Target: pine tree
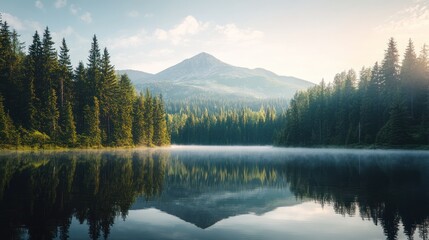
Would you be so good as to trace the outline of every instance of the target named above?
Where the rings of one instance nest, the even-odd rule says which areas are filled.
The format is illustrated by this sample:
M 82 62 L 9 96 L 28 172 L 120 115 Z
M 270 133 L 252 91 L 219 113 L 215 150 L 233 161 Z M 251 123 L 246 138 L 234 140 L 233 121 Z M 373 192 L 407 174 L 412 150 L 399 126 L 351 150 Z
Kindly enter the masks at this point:
M 413 43 L 410 39 L 405 53 L 401 68 L 400 75 L 401 83 L 406 99 L 406 105 L 410 112 L 412 119 L 415 115 L 415 105 L 416 95 L 415 97 L 417 91 L 416 87 L 418 87 L 417 82 L 417 57 L 415 53 Z
M 57 107 L 57 98 L 56 93 L 54 89 L 51 89 L 50 94 L 48 98 L 48 102 L 46 108 L 46 113 L 47 115 L 45 117 L 46 121 L 44 127 L 42 128 L 46 134 L 47 133 L 50 137 L 51 139 L 56 140 L 57 140 L 58 134 L 60 133 L 59 120 L 59 111 Z
M 154 98 L 154 99 L 153 105 L 154 103 L 154 109 L 153 113 L 154 115 L 153 119 L 154 123 L 153 128 L 153 139 L 152 141 L 154 145 L 160 146 L 169 144 L 170 139 L 169 141 L 167 126 L 165 113 L 163 99 L 162 101 L 162 96 Z M 206 129 L 208 128 L 207 126 Z
M 3 102 L 4 102 L 3 98 L 0 94 L 0 144 L 13 144 L 15 143 L 17 139 L 16 140 L 15 128 L 12 121 L 10 117 L 5 111 Z
M 392 107 L 390 113 L 390 118 L 377 135 L 377 144 L 384 144 L 396 146 L 400 146 L 405 144 L 409 144 L 411 140 L 409 133 L 409 119 L 406 111 L 404 107 L 399 103 L 395 103 Z
M 144 144 L 147 146 L 151 146 L 152 144 L 153 135 L 154 131 L 153 118 L 153 100 L 151 95 L 148 89 L 146 89 L 145 99 L 144 104 L 144 127 L 143 131 L 145 135 L 144 140 Z
M 117 111 L 115 104 L 115 96 L 117 96 L 118 90 L 118 84 L 114 67 L 110 62 L 110 55 L 105 47 L 101 60 L 101 67 L 100 84 L 98 90 L 100 102 L 101 128 L 103 133 L 102 136 L 106 136 L 103 142 L 108 144 L 113 143 L 114 139 L 114 131 L 113 126 L 114 124 L 112 120 Z
M 115 123 L 115 144 L 121 146 L 127 146 L 132 145 L 133 141 L 132 131 L 133 113 L 134 89 L 132 85 L 130 80 L 127 75 L 122 75 L 119 82 L 119 89 L 117 98 L 118 110 Z
M 72 87 L 73 69 L 69 54 L 69 50 L 66 43 L 65 39 L 63 37 L 61 48 L 60 46 L 59 61 L 58 59 L 59 67 L 59 85 L 57 91 L 59 94 L 59 107 L 63 107 L 65 102 L 71 102 L 72 100 L 72 92 L 73 85 Z
M 101 69 L 101 57 L 100 50 L 98 45 L 98 41 L 95 35 L 93 37 L 93 41 L 91 45 L 91 48 L 89 52 L 88 62 L 87 69 L 87 89 L 86 104 L 87 104 L 92 101 L 92 99 L 95 95 L 98 99 L 99 95 L 99 90 L 101 89 L 100 85 Z
M 381 66 L 382 82 L 384 91 L 383 94 L 385 98 L 384 103 L 387 108 L 399 97 L 399 72 L 400 68 L 399 63 L 399 56 L 395 40 L 391 38 L 388 44 L 388 48 L 386 51 L 384 59 Z
M 100 123 L 99 118 L 99 103 L 97 97 L 94 97 L 93 100 L 92 106 L 86 105 L 83 110 L 84 120 L 84 136 L 86 137 L 87 141 L 84 145 L 91 146 L 101 146 L 101 131 L 99 127 Z
M 142 95 L 142 92 L 135 100 L 133 106 L 133 120 L 132 129 L 133 141 L 134 145 L 141 145 L 145 143 L 145 135 L 144 130 L 145 126 L 144 121 L 144 117 L 145 111 L 144 106 L 145 106 L 143 93 Z
M 76 128 L 78 133 L 82 133 L 84 128 L 83 125 L 84 125 L 83 112 L 84 107 L 89 104 L 88 99 L 89 94 L 87 86 L 86 75 L 86 71 L 83 63 L 79 62 L 78 66 L 75 70 L 74 77 L 74 83 L 73 87 L 74 97 L 74 111 L 76 122 Z
M 77 141 L 77 137 L 75 124 L 72 109 L 70 102 L 66 102 L 63 108 L 62 115 L 61 127 L 62 129 L 62 141 L 69 146 L 73 146 L 75 145 Z

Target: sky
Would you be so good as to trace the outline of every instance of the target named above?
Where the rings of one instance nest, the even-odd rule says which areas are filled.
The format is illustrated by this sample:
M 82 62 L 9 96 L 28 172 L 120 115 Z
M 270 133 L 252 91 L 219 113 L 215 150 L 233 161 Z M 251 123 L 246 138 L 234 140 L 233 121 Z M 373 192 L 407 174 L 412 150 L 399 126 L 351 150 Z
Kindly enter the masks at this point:
M 21 39 L 28 49 L 35 31 L 42 33 L 48 25 L 58 50 L 62 38 L 66 39 L 74 67 L 80 60 L 86 64 L 92 36 L 96 34 L 101 48 L 107 47 L 116 70 L 131 69 L 154 73 L 161 71 L 201 52 L 206 52 L 229 64 L 250 68 L 264 68 L 280 75 L 293 76 L 317 83 L 324 79 L 331 82 L 336 73 L 352 68 L 358 71 L 364 66 L 368 67 L 382 60 L 389 38 L 393 37 L 397 42 L 399 51 L 402 57 L 409 39 L 413 40 L 417 53 L 425 43 L 429 43 L 429 0 L 362 0 L 358 1 L 340 0 L 219 0 L 213 1 L 195 0 L 42 0 L 0 0 L 0 11 L 4 20 L 21 35 Z

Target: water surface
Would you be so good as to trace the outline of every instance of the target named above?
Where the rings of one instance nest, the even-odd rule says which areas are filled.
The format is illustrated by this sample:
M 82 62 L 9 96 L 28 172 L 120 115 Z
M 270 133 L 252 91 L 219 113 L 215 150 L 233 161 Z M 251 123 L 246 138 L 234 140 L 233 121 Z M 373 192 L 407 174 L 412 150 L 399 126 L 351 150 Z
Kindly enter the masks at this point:
M 290 149 L 267 147 L 228 147 L 174 146 L 170 148 L 108 151 L 80 151 L 33 153 L 0 153 L 0 239 L 89 239 L 286 239 L 428 239 L 429 223 L 429 151 L 365 150 Z

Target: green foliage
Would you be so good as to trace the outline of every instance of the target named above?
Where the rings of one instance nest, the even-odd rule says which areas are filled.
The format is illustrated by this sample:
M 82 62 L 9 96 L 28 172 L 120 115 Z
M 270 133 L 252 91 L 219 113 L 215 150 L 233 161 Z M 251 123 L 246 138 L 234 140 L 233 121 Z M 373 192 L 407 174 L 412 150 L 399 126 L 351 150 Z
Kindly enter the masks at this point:
M 94 96 L 92 106 L 87 105 L 85 106 L 83 111 L 84 119 L 84 131 L 83 135 L 85 136 L 85 140 L 82 144 L 85 146 L 94 146 L 98 147 L 101 146 L 101 129 L 100 131 L 99 108 L 100 110 L 98 98 Z
M 162 96 L 158 97 L 155 97 L 153 102 L 154 104 L 154 125 L 153 130 L 154 128 L 153 141 L 152 139 L 153 144 L 158 145 L 156 146 L 168 145 L 170 142 L 167 126 L 166 118 L 166 114 L 164 109 L 164 105 L 163 101 Z
M 179 114 L 168 114 L 168 123 L 171 134 L 171 142 L 181 144 L 220 144 L 224 145 L 243 144 L 272 144 L 274 135 L 280 129 L 283 124 L 283 118 L 280 118 L 273 107 L 261 107 L 258 111 L 254 111 L 249 108 L 235 109 L 225 110 L 221 109 L 219 113 L 214 112 L 210 113 L 207 108 L 203 109 L 184 110 Z
M 421 54 L 417 59 L 411 39 L 407 47 L 402 65 L 400 65 L 395 41 L 390 38 L 382 65 L 375 64 L 372 68 L 363 68 L 358 81 L 356 75 L 353 71 L 344 72 L 336 75 L 334 82 L 325 88 L 323 83 L 304 92 L 297 93 L 291 103 L 286 115 L 286 123 L 277 143 L 281 145 L 303 146 L 328 145 L 336 145 L 340 146 L 360 144 L 375 144 L 391 146 L 402 146 L 410 144 L 428 144 L 428 115 L 426 114 L 429 104 L 427 100 L 429 83 L 429 72 L 426 47 L 424 46 Z
M 144 126 L 145 128 L 144 115 L 145 111 L 144 106 L 145 106 L 144 101 L 144 95 L 140 94 L 135 100 L 133 104 L 133 122 L 132 127 L 133 143 L 136 145 L 143 145 L 146 141 L 145 142 Z
M 71 102 L 66 102 L 66 104 L 63 108 L 62 115 L 62 122 L 61 120 L 62 126 L 61 125 L 62 131 L 62 138 L 65 144 L 69 146 L 75 146 L 75 145 L 77 141 L 77 137 L 76 128 L 73 116 L 72 107 L 70 103 Z
M 144 105 L 143 123 L 144 145 L 149 146 L 153 145 L 152 141 L 154 132 L 154 124 L 153 120 L 154 112 L 154 108 L 153 103 L 154 101 L 151 94 L 148 89 L 146 91 Z
M 150 106 L 141 108 L 134 113 L 137 102 L 134 89 L 128 77 L 122 76 L 119 82 L 114 67 L 110 62 L 110 56 L 106 48 L 101 56 L 96 36 L 94 35 L 89 54 L 87 68 L 81 61 L 73 73 L 69 54 L 70 50 L 63 38 L 58 55 L 50 32 L 46 27 L 42 40 L 36 30 L 27 55 L 23 52 L 24 46 L 19 40 L 19 36 L 15 30 L 10 30 L 8 25 L 0 19 L 0 94 L 1 98 L 0 121 L 0 144 L 4 146 L 22 144 L 34 147 L 61 146 L 75 147 L 83 146 L 88 147 L 113 146 L 131 146 L 135 144 L 155 145 L 152 140 L 154 124 L 153 120 L 154 114 L 153 97 L 147 91 L 147 102 Z M 165 124 L 161 123 L 161 127 L 157 127 L 164 139 L 169 139 Z M 161 145 L 169 144 L 168 140 L 156 141 Z M 162 102 L 157 108 L 162 112 L 165 108 Z M 146 128 L 151 130 L 142 131 Z
M 120 146 L 129 146 L 133 144 L 132 127 L 132 123 L 133 119 L 132 115 L 134 98 L 135 98 L 134 93 L 135 92 L 130 80 L 127 75 L 122 75 L 119 82 L 119 87 L 118 94 L 116 98 L 117 104 L 117 115 L 115 123 L 115 145 Z
M 9 115 L 4 111 L 3 98 L 0 94 L 0 144 L 15 144 L 17 139 L 16 140 L 17 136 L 16 131 L 12 121 Z

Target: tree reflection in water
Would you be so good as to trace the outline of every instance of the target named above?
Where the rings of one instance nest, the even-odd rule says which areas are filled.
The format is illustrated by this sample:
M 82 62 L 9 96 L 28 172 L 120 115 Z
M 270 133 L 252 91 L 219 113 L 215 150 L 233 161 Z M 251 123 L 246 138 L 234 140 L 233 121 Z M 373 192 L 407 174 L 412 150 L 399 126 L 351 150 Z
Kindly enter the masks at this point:
M 18 239 L 26 236 L 32 239 L 68 238 L 70 225 L 74 216 L 80 223 L 88 224 L 89 237 L 93 239 L 107 238 L 117 216 L 125 220 L 130 208 L 137 198 L 141 196 L 148 200 L 156 198 L 166 192 L 181 190 L 191 196 L 195 189 L 206 192 L 222 189 L 237 191 L 259 187 L 289 188 L 297 198 L 314 200 L 322 205 L 331 204 L 338 214 L 353 216 L 357 214 L 363 219 L 368 219 L 381 226 L 387 239 L 397 239 L 400 224 L 404 225 L 404 232 L 410 240 L 417 230 L 420 238 L 428 240 L 429 212 L 429 163 L 419 156 L 399 155 L 387 158 L 381 154 L 369 155 L 274 155 L 270 157 L 242 153 L 218 156 L 186 154 L 171 154 L 167 151 L 126 151 L 98 152 L 87 151 L 81 152 L 6 154 L 0 156 L 0 235 L 2 239 Z

